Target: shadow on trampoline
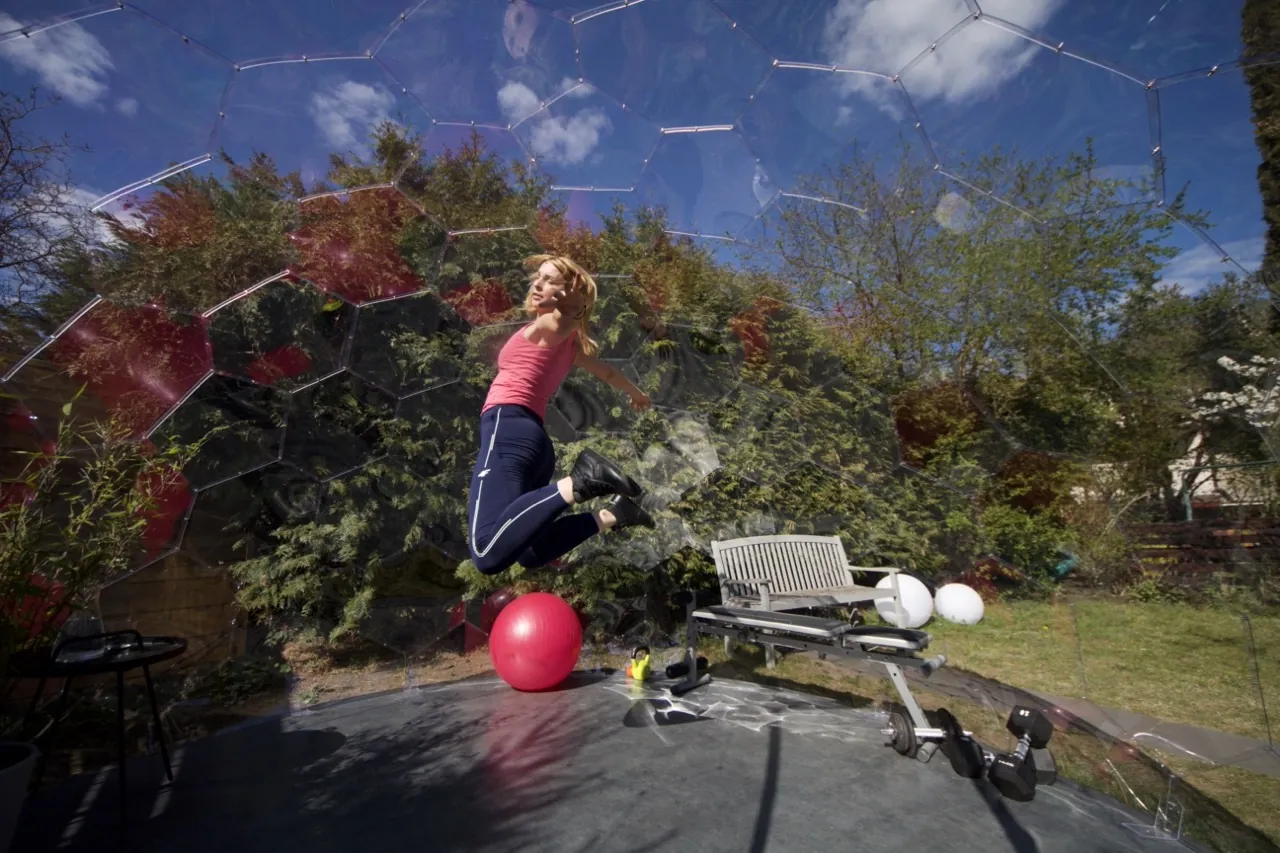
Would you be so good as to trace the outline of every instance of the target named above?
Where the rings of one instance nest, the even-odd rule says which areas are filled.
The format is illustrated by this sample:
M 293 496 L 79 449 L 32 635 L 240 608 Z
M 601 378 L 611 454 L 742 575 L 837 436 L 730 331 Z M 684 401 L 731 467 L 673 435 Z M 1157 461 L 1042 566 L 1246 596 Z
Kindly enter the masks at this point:
M 154 760 L 131 761 L 128 835 L 119 849 L 134 851 L 276 851 L 301 844 L 312 851 L 367 849 L 519 849 L 542 842 L 546 830 L 535 817 L 553 804 L 598 783 L 599 775 L 571 765 L 574 753 L 602 727 L 549 703 L 531 710 L 529 703 L 490 696 L 487 715 L 457 713 L 445 703 L 420 703 L 407 693 L 380 700 L 381 709 L 363 703 L 253 724 L 180 748 L 175 755 L 175 783 L 166 786 Z M 92 851 L 117 849 L 118 824 L 112 768 L 92 777 L 83 777 L 32 798 L 14 850 Z
M 782 729 L 775 725 L 768 728 L 768 739 L 766 764 L 759 805 L 752 835 L 750 853 L 763 853 L 767 849 L 770 830 L 778 793 L 781 758 Z
M 970 780 L 1007 837 L 1012 849 L 1016 853 L 1040 853 L 1040 847 L 1031 833 L 1019 823 L 1018 819 L 1013 815 L 1007 803 L 985 778 Z

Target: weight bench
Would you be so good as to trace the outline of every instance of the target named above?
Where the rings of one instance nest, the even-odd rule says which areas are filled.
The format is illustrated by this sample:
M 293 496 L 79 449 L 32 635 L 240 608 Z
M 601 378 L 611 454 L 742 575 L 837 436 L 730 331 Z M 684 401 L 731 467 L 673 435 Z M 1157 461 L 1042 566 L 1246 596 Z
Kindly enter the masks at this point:
M 789 648 L 876 662 L 884 665 L 902 701 L 917 743 L 926 742 L 929 756 L 946 734 L 942 729 L 932 726 L 912 694 L 901 669 L 905 666 L 917 668 L 927 677 L 946 663 L 945 655 L 926 658 L 920 655 L 929 645 L 932 637 L 924 630 L 879 626 L 853 626 L 844 621 L 782 612 L 715 605 L 695 610 L 691 603 L 687 609 L 686 676 L 670 688 L 673 695 L 680 696 L 711 681 L 711 675 L 698 672 L 697 644 L 699 635 L 719 636 L 740 642 Z
M 722 603 L 727 606 L 769 611 L 792 611 L 870 603 L 888 599 L 892 601 L 897 624 L 905 624 L 898 580 L 900 568 L 854 566 L 849 563 L 840 537 L 791 534 L 758 536 L 712 542 L 712 553 L 720 586 Z M 890 580 L 886 589 L 858 584 L 856 576 L 863 573 L 886 575 Z M 767 667 L 774 667 L 776 659 L 774 645 L 765 645 Z M 725 637 L 725 653 L 731 654 L 732 639 Z

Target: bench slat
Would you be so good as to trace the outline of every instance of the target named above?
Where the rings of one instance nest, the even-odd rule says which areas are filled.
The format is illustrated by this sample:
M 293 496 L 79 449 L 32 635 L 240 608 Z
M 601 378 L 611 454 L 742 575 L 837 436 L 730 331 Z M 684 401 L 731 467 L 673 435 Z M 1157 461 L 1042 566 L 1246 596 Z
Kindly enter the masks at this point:
M 723 591 L 732 597 L 754 598 L 761 596 L 756 584 L 744 582 L 749 578 L 767 577 L 773 580 L 770 591 L 774 595 L 800 594 L 815 590 L 864 589 L 854 581 L 852 568 L 847 563 L 839 537 L 792 536 L 756 537 L 713 543 L 713 552 Z

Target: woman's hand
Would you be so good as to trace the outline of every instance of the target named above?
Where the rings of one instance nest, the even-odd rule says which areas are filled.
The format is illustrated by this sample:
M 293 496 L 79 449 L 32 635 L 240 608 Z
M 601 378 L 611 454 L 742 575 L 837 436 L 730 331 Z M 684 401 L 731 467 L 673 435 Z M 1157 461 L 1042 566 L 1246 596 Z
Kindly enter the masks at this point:
M 638 390 L 631 394 L 631 404 L 633 409 L 640 411 L 647 409 L 651 404 L 650 397 Z

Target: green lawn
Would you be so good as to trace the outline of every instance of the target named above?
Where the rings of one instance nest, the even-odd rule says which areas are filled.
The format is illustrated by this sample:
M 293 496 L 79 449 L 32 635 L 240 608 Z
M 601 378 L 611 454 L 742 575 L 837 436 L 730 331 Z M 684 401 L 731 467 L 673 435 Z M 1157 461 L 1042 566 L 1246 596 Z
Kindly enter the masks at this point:
M 1087 699 L 1097 705 L 1145 714 L 1162 720 L 1206 727 L 1265 740 L 1266 726 L 1258 688 L 1259 674 L 1275 736 L 1280 708 L 1280 613 L 1251 616 L 1258 671 L 1254 670 L 1240 613 L 1224 609 L 1196 609 L 1185 605 L 1132 603 L 1118 600 L 1087 599 L 1073 603 L 1012 602 L 989 605 L 984 620 L 976 626 L 957 626 L 935 617 L 926 628 L 935 638 L 933 647 L 948 656 L 948 666 L 967 670 L 1011 685 L 1053 695 Z

